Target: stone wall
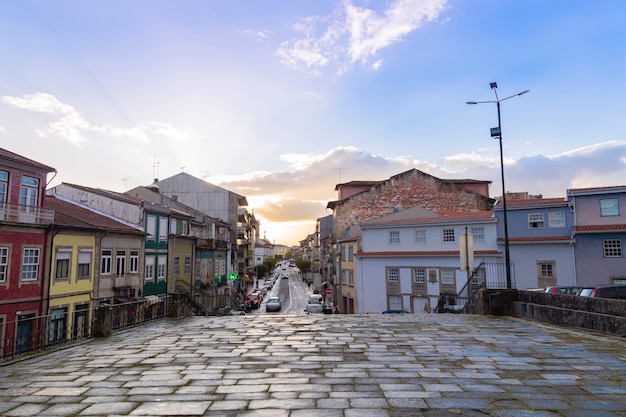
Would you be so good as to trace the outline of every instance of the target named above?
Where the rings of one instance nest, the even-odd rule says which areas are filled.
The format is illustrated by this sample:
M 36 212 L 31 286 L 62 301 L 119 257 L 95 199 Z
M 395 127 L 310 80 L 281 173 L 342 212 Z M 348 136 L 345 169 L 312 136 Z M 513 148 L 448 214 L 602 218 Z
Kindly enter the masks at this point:
M 334 223 L 335 239 L 345 239 L 347 228 L 393 213 L 396 207 L 401 206 L 406 209 L 419 206 L 434 212 L 482 211 L 492 209 L 493 200 L 476 192 L 466 190 L 450 182 L 443 180 L 414 169 L 397 175 L 347 199 L 337 202 L 333 217 Z
M 583 297 L 572 295 L 552 294 L 540 292 L 513 290 L 496 291 L 486 290 L 481 293 L 481 303 L 482 309 L 475 312 L 479 314 L 503 314 L 540 321 L 563 326 L 576 327 L 622 336 L 626 336 L 626 300 L 618 300 Z M 504 304 L 504 310 L 499 310 L 489 307 L 498 296 Z

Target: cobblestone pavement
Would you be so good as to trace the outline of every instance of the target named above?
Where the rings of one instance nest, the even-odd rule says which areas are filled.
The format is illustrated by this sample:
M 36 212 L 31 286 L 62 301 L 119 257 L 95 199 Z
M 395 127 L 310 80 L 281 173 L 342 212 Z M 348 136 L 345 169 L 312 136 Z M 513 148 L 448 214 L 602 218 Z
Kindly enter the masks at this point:
M 385 417 L 434 416 L 626 416 L 626 339 L 507 318 L 459 315 L 258 315 L 235 317 L 197 317 L 177 320 L 167 319 L 64 350 L 57 351 L 0 367 L 0 414 L 4 416 L 182 416 L 269 417 Z

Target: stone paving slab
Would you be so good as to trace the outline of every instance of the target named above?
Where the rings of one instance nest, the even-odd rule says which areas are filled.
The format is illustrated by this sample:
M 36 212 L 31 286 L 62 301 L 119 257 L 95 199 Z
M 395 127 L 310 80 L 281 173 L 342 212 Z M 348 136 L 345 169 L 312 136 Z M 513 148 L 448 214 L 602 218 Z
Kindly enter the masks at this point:
M 458 416 L 535 417 L 626 416 L 626 339 L 505 317 L 437 315 L 267 315 L 166 319 L 77 346 L 0 366 L 0 416 L 192 416 L 237 417 L 421 417 Z

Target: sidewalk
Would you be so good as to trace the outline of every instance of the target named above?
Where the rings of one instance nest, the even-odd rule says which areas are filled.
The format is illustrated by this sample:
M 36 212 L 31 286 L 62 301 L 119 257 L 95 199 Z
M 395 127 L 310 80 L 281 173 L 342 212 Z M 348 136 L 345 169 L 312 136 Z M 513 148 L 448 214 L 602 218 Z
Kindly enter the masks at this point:
M 626 339 L 505 318 L 461 315 L 430 314 L 424 315 L 269 315 L 167 319 L 78 346 L 0 367 L 0 416 L 126 416 L 319 417 L 496 416 L 507 417 L 534 416 L 626 416 Z

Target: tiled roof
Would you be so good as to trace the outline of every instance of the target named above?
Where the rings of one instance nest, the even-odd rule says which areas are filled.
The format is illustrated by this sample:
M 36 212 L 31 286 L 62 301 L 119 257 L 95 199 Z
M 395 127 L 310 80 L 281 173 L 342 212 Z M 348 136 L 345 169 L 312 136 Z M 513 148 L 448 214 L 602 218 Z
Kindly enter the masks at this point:
M 70 187 L 78 189 L 96 194 L 120 201 L 140 206 L 143 201 L 142 199 L 134 196 L 107 190 L 97 188 L 93 188 L 80 185 L 73 184 L 67 183 L 62 183 Z
M 571 236 L 541 236 L 537 237 L 515 237 L 509 238 L 509 242 L 548 242 L 567 241 L 571 241 Z M 498 242 L 502 242 L 505 240 L 502 238 L 498 238 Z
M 513 206 L 517 207 L 521 206 L 542 205 L 549 205 L 560 204 L 558 203 L 564 204 L 568 201 L 563 197 L 559 198 L 542 198 L 522 199 L 516 200 L 518 199 L 507 199 L 507 207 Z
M 52 172 L 57 171 L 53 168 L 48 166 L 25 157 L 9 151 L 0 147 L 0 159 L 4 159 L 8 160 L 22 164 L 27 165 L 45 172 Z
M 459 256 L 459 251 L 408 251 L 404 252 L 400 251 L 375 251 L 371 252 L 360 252 L 356 254 L 356 256 L 363 257 L 410 257 L 433 256 Z M 475 255 L 497 255 L 500 253 L 495 250 L 479 250 L 474 252 Z
M 583 191 L 597 191 L 610 190 L 618 188 L 626 188 L 626 185 L 620 185 L 616 186 L 608 186 L 596 187 L 578 188 L 574 188 L 567 190 L 573 192 Z
M 574 229 L 575 232 L 596 231 L 617 231 L 626 230 L 626 224 L 618 224 L 614 225 L 599 225 L 579 226 L 575 226 Z
M 128 233 L 141 234 L 146 234 L 141 230 L 117 221 L 111 218 L 101 215 L 90 210 L 69 202 L 63 201 L 52 196 L 48 196 L 45 201 L 45 207 L 54 210 L 54 226 L 60 226 L 70 228 L 75 228 L 95 230 L 105 230 Z
M 477 211 L 475 212 L 449 212 L 437 213 L 438 215 L 434 217 L 424 217 L 400 219 L 380 220 L 381 221 L 373 220 L 362 224 L 362 226 L 381 225 L 395 225 L 419 223 L 447 223 L 480 220 L 495 219 L 492 211 Z

